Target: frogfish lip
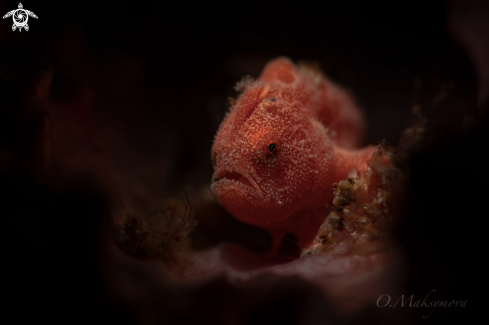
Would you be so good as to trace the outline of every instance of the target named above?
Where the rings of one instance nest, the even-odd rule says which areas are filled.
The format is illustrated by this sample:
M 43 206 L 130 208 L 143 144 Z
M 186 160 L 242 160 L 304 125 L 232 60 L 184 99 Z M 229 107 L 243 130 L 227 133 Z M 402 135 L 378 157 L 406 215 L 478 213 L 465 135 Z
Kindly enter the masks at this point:
M 223 180 L 227 180 L 239 182 L 244 185 L 255 189 L 260 196 L 264 196 L 262 191 L 256 182 L 248 173 L 241 171 L 234 170 L 228 169 L 224 167 L 220 167 L 216 169 L 213 175 L 213 184 Z

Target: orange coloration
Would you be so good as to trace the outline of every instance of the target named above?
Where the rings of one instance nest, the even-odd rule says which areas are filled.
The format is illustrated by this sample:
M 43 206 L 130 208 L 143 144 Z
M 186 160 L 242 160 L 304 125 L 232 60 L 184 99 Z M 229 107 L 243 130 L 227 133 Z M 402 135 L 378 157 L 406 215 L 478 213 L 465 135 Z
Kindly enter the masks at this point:
M 296 66 L 287 58 L 279 58 L 268 63 L 259 79 L 248 85 L 222 123 L 215 138 L 212 150 L 212 157 L 215 170 L 211 189 L 220 203 L 237 219 L 269 230 L 273 238 L 272 255 L 278 255 L 285 234 L 292 234 L 301 248 L 306 248 L 311 244 L 332 203 L 333 197 L 332 184 L 348 177 L 349 170 L 355 169 L 361 174 L 368 169 L 367 163 L 376 147 L 360 148 L 364 133 L 364 116 L 347 93 L 327 79 L 319 72 L 303 66 Z

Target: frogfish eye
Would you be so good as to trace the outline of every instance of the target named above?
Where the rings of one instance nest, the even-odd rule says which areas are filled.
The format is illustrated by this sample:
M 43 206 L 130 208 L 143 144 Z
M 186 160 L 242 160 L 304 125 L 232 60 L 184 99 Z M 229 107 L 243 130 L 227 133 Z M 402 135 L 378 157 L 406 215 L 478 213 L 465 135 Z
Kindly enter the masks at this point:
M 269 150 L 272 151 L 274 151 L 276 147 L 276 144 L 275 143 L 271 143 L 269 146 Z

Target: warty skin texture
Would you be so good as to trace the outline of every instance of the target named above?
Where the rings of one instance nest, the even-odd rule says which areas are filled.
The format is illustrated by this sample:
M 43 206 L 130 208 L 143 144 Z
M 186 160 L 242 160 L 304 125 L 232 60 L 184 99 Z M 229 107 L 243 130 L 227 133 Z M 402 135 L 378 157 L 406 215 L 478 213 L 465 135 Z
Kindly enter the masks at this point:
M 216 135 L 212 149 L 212 160 L 215 171 L 213 175 L 211 189 L 221 205 L 236 218 L 244 222 L 261 227 L 269 231 L 273 239 L 270 255 L 278 255 L 285 236 L 292 233 L 301 249 L 309 246 L 332 206 L 333 194 L 332 184 L 346 178 L 353 168 L 363 174 L 367 169 L 367 163 L 375 150 L 373 146 L 360 149 L 365 130 L 364 116 L 347 93 L 325 77 L 317 70 L 304 66 L 295 66 L 288 58 L 278 58 L 267 64 L 258 80 L 244 85 L 244 90 L 224 119 Z

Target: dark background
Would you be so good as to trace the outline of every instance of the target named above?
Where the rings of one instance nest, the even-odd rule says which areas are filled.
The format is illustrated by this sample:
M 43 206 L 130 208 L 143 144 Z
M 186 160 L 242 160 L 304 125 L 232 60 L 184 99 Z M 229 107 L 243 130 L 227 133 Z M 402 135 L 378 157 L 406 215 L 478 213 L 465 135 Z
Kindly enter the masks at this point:
M 211 172 L 209 152 L 213 136 L 227 108 L 227 97 L 236 95 L 232 87 L 244 75 L 258 76 L 264 64 L 271 59 L 284 54 L 292 59 L 317 61 L 329 77 L 352 90 L 359 103 L 367 112 L 369 120 L 368 144 L 385 139 L 396 145 L 402 129 L 410 124 L 411 109 L 415 103 L 428 104 L 445 85 L 454 85 L 452 91 L 462 100 L 470 102 L 474 97 L 475 80 L 470 63 L 461 49 L 456 46 L 447 34 L 445 26 L 446 5 L 444 1 L 367 2 L 363 1 L 290 1 L 228 2 L 224 5 L 205 1 L 195 3 L 179 2 L 69 2 L 24 3 L 24 7 L 35 12 L 41 18 L 29 20 L 31 30 L 22 33 L 10 31 L 11 19 L 2 20 L 2 34 L 4 44 L 0 53 L 2 65 L 21 70 L 55 68 L 52 98 L 63 96 L 82 78 L 100 81 L 95 93 L 110 103 L 96 109 L 116 118 L 135 146 L 151 154 L 155 151 L 166 151 L 176 156 L 170 169 L 178 168 L 179 172 L 171 175 L 191 174 L 192 181 L 206 182 Z M 147 139 L 159 138 L 170 133 L 174 145 L 158 143 Z M 17 8 L 17 2 L 6 1 L 2 8 Z M 169 175 L 171 183 L 182 181 Z M 74 71 L 76 66 L 83 66 L 83 72 Z
M 41 310 L 48 318 L 56 307 L 69 305 L 74 314 L 85 317 L 102 311 L 106 321 L 128 321 L 123 312 L 99 295 L 103 286 L 94 257 L 96 237 L 106 200 L 98 183 L 57 192 L 23 170 L 33 163 L 27 153 L 37 135 L 29 123 L 12 124 L 10 119 L 41 71 L 55 71 L 49 100 L 60 104 L 70 114 L 70 104 L 83 97 L 83 89 L 89 87 L 94 95 L 93 114 L 108 128 L 103 135 L 117 171 L 126 184 L 143 183 L 157 193 L 173 195 L 182 183 L 195 192 L 211 178 L 210 149 L 214 135 L 227 108 L 228 96 L 235 96 L 233 86 L 245 73 L 257 77 L 266 61 L 282 55 L 298 60 L 316 60 L 330 78 L 350 89 L 367 113 L 369 125 L 368 144 L 385 139 L 396 145 L 403 129 L 412 123 L 411 111 L 415 103 L 427 108 L 442 89 L 449 89 L 453 105 L 468 113 L 474 110 L 476 79 L 468 57 L 446 32 L 446 1 L 409 1 L 387 2 L 357 1 L 288 1 L 216 3 L 207 2 L 97 2 L 93 1 L 23 2 L 24 8 L 33 11 L 40 19 L 29 18 L 29 32 L 11 32 L 11 17 L 0 23 L 0 106 L 6 117 L 2 123 L 2 144 L 19 153 L 15 168 L 8 166 L 2 171 L 6 218 L 11 220 L 5 246 L 11 276 L 4 281 L 16 283 L 11 300 L 19 317 L 34 317 Z M 408 289 L 419 297 L 436 288 L 440 299 L 469 299 L 469 307 L 475 300 L 474 260 L 469 255 L 480 248 L 479 219 L 484 219 L 484 154 L 478 148 L 487 146 L 486 128 L 460 140 L 449 136 L 413 160 L 413 178 L 410 216 L 399 232 L 413 270 Z M 447 309 L 434 314 L 427 322 L 438 323 L 465 319 L 470 312 Z M 0 7 L 4 13 L 17 7 L 18 1 L 2 1 Z M 149 161 L 162 162 L 149 176 L 143 172 Z M 88 219 L 82 228 L 75 220 Z

